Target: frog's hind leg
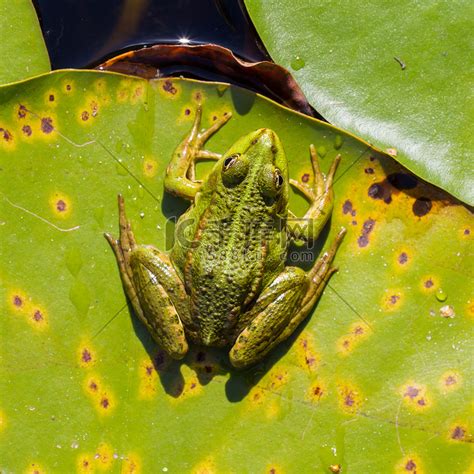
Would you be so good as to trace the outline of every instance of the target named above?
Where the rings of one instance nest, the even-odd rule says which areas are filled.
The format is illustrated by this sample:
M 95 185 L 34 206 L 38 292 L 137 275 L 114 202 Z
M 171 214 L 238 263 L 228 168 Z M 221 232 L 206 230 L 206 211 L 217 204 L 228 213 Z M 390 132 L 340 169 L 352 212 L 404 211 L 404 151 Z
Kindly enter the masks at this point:
M 141 320 L 157 343 L 173 358 L 180 359 L 186 354 L 188 348 L 183 325 L 190 321 L 188 298 L 182 283 L 167 255 L 150 246 L 137 245 L 129 222 L 126 217 L 123 197 L 119 195 L 118 199 L 119 207 L 119 213 L 120 235 L 118 241 L 109 234 L 104 235 L 114 251 L 119 267 L 120 273 L 125 291 L 137 317 Z
M 231 118 L 230 112 L 218 119 L 206 130 L 201 130 L 202 107 L 200 104 L 197 108 L 193 125 L 190 132 L 178 146 L 175 150 L 166 171 L 165 182 L 165 187 L 168 192 L 186 199 L 193 200 L 195 195 L 199 191 L 201 184 L 195 177 L 195 163 L 200 159 L 212 159 L 217 160 L 221 158 L 220 154 L 209 151 L 203 148 L 208 139 L 215 133 Z
M 302 269 L 295 267 L 288 267 L 263 291 L 253 307 L 242 318 L 246 325 L 238 336 L 229 354 L 232 365 L 238 368 L 243 368 L 259 362 L 267 353 L 292 334 L 296 328 L 307 316 L 323 290 L 330 277 L 336 270 L 331 264 L 346 230 L 341 230 L 330 249 L 324 254 L 307 274 Z

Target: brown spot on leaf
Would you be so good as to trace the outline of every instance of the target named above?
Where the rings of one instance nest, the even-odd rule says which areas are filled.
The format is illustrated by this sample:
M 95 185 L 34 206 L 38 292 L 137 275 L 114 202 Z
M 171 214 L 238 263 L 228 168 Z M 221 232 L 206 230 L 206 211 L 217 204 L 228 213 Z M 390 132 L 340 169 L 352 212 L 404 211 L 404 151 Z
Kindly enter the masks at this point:
M 100 402 L 100 404 L 103 408 L 107 409 L 109 406 L 109 401 L 107 397 L 103 397 Z
M 432 202 L 429 198 L 423 197 L 421 197 L 416 199 L 412 207 L 412 210 L 415 216 L 422 217 L 428 214 L 430 211 L 432 207 Z
M 449 375 L 445 380 L 445 385 L 448 386 L 455 385 L 457 382 L 456 377 L 453 375 Z
M 470 229 L 465 229 L 463 233 L 465 234 L 463 235 L 470 235 Z
M 184 114 L 187 116 L 189 116 L 191 112 L 191 111 L 188 107 L 186 110 L 185 108 Z
M 171 80 L 167 80 L 163 83 L 163 87 L 162 85 L 164 91 L 174 95 L 177 93 L 177 89 L 176 88 L 173 84 Z
M 353 406 L 355 402 L 352 391 L 349 391 L 345 396 L 344 400 L 344 404 L 349 407 L 351 407 Z
M 86 349 L 83 349 L 81 357 L 81 360 L 86 363 L 90 362 L 92 359 L 92 358 L 91 354 L 89 350 L 85 348 Z
M 54 129 L 53 122 L 52 118 L 48 117 L 43 117 L 41 120 L 41 129 L 43 133 L 47 134 L 51 133 Z
M 21 120 L 22 119 L 26 117 L 27 109 L 25 106 L 20 104 L 18 110 L 18 116 Z
M 91 381 L 89 385 L 89 389 L 94 392 L 96 392 L 98 389 L 98 387 L 96 383 L 97 382 Z
M 56 208 L 59 212 L 63 212 L 67 209 L 67 205 L 65 201 L 60 199 L 61 200 L 58 200 L 56 204 Z
M 433 283 L 432 279 L 429 279 L 424 282 L 424 287 L 428 289 L 433 287 L 434 283 Z
M 364 168 L 366 169 L 364 170 L 366 174 L 374 174 L 374 169 L 370 167 L 366 167 L 368 168 Z
M 386 204 L 390 204 L 392 200 L 392 189 L 385 179 L 384 181 L 377 183 L 371 185 L 368 190 L 368 196 L 374 199 L 379 200 L 383 200 Z
M 27 136 L 31 136 L 32 134 L 32 130 L 30 125 L 24 125 L 22 128 L 22 132 Z
M 72 88 L 70 84 L 67 84 L 66 86 L 66 90 L 69 91 L 72 89 Z
M 89 112 L 87 111 L 83 111 L 81 114 L 81 118 L 83 121 L 87 121 L 89 118 Z
M 408 398 L 413 399 L 417 397 L 419 393 L 419 389 L 413 386 L 408 386 L 405 393 L 404 394 L 405 397 L 410 397 Z
M 14 306 L 18 307 L 18 308 L 22 306 L 23 305 L 23 301 L 21 297 L 18 295 L 14 295 L 13 298 L 13 302 Z
M 54 94 L 50 94 L 48 99 L 49 99 L 50 102 L 54 102 L 55 98 Z
M 356 326 L 354 329 L 354 334 L 359 335 L 363 334 L 364 332 L 364 328 L 361 326 Z
M 411 459 L 409 459 L 405 465 L 405 470 L 410 472 L 414 472 L 416 470 L 416 466 L 415 462 Z
M 351 214 L 349 215 L 354 216 L 356 215 L 356 211 L 353 207 L 352 203 L 348 198 L 343 204 L 342 208 L 343 212 L 343 214 Z
M 398 257 L 398 262 L 403 265 L 403 264 L 407 263 L 408 259 L 408 256 L 406 252 L 402 252 Z
M 426 402 L 424 398 L 421 398 L 417 401 L 418 405 L 422 406 L 426 406 Z
M 368 245 L 369 241 L 369 236 L 371 232 L 372 232 L 375 225 L 375 220 L 374 220 L 370 218 L 363 223 L 362 232 L 358 239 L 358 243 L 359 247 L 365 247 Z
M 42 321 L 44 319 L 42 314 L 40 310 L 35 310 L 33 314 L 33 319 L 37 322 Z
M 452 432 L 451 434 L 451 438 L 455 440 L 460 440 L 464 439 L 466 433 L 465 429 L 460 426 L 456 426 Z
M 310 177 L 308 173 L 305 173 L 303 174 L 301 179 L 303 183 L 307 183 L 308 182 Z
M 400 300 L 400 296 L 398 295 L 391 295 L 389 298 L 390 305 L 391 304 L 395 304 Z
M 8 142 L 12 141 L 13 137 L 13 136 L 9 130 L 2 128 L 0 128 L 0 133 L 3 137 L 3 139 L 7 142 Z

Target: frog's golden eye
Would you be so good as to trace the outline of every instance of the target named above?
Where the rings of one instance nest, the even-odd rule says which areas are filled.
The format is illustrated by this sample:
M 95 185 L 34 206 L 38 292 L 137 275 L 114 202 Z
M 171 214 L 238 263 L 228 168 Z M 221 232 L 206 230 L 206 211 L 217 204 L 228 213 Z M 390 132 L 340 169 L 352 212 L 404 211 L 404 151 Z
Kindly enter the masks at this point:
M 224 160 L 224 164 L 223 168 L 225 172 L 227 170 L 231 167 L 232 167 L 240 156 L 242 154 L 238 153 L 236 153 L 231 155 Z
M 283 183 L 283 178 L 279 169 L 277 167 L 274 172 L 274 182 L 276 189 L 280 189 L 282 187 Z

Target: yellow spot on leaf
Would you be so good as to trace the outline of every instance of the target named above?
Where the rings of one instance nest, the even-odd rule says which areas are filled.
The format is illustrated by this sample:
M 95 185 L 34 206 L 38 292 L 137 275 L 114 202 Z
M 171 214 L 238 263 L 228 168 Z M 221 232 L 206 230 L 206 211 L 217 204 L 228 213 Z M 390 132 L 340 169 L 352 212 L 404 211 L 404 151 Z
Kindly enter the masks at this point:
M 140 362 L 139 369 L 139 399 L 146 400 L 150 400 L 156 397 L 157 391 L 158 378 L 158 374 L 154 366 L 153 362 L 150 358 L 146 358 Z
M 169 78 L 163 80 L 155 82 L 160 94 L 165 98 L 174 100 L 180 97 L 182 91 L 181 87 L 178 82 L 174 81 Z
M 273 464 L 269 464 L 265 470 L 265 473 L 268 474 L 282 474 L 283 472 L 283 470 L 279 467 Z
M 44 105 L 47 107 L 56 107 L 58 102 L 58 95 L 56 90 L 54 89 L 50 89 L 45 93 L 44 98 Z
M 76 463 L 77 472 L 80 474 L 86 474 L 94 472 L 94 461 L 95 461 L 92 455 L 88 454 L 82 454 L 78 456 Z
M 145 98 L 145 86 L 143 85 L 137 85 L 131 90 L 130 99 L 131 104 L 135 104 L 144 102 Z
M 314 347 L 315 346 L 313 336 L 304 330 L 298 338 L 295 345 L 296 353 L 299 366 L 312 372 L 315 372 L 320 360 L 320 357 L 317 353 Z
M 346 413 L 356 413 L 360 408 L 363 402 L 362 397 L 360 390 L 350 383 L 346 382 L 342 382 L 337 384 L 338 394 L 338 402 L 341 409 Z
M 280 392 L 281 387 L 288 383 L 289 379 L 289 370 L 278 365 L 263 377 L 259 384 L 254 386 L 250 391 L 246 399 L 250 407 L 253 408 L 263 405 L 264 402 L 268 403 L 268 399 L 273 395 Z
M 141 461 L 139 457 L 135 454 L 128 454 L 125 458 L 122 463 L 121 472 L 121 474 L 138 474 L 142 472 L 141 465 Z
M 25 471 L 26 474 L 45 474 L 46 471 L 44 469 L 39 463 L 35 462 L 33 463 L 31 463 Z
M 398 474 L 424 474 L 424 470 L 420 459 L 418 455 L 414 454 L 410 454 L 405 456 L 395 465 L 395 472 Z
M 322 397 L 326 395 L 327 390 L 326 385 L 319 379 L 313 382 L 312 382 L 307 392 L 306 397 L 310 402 L 314 403 L 318 403 L 321 399 Z
M 182 366 L 183 376 L 182 380 L 177 379 L 173 388 L 174 395 L 176 396 L 171 398 L 171 403 L 177 403 L 181 402 L 186 399 L 197 395 L 201 393 L 203 388 L 196 375 L 194 371 L 186 366 Z
M 351 325 L 349 329 L 348 333 L 339 338 L 336 345 L 338 353 L 343 356 L 347 355 L 353 351 L 360 343 L 368 337 L 371 332 L 370 328 L 366 324 L 362 322 L 356 322 Z
M 27 313 L 30 308 L 30 300 L 22 290 L 17 289 L 13 289 L 8 291 L 7 298 L 8 307 L 16 313 Z
M 381 301 L 381 305 L 382 309 L 386 312 L 393 312 L 399 310 L 404 300 L 404 296 L 403 292 L 399 289 L 386 289 L 383 296 Z
M 72 206 L 71 199 L 67 195 L 62 192 L 58 191 L 50 195 L 49 200 L 49 205 L 51 209 L 53 214 L 57 217 L 64 219 L 68 218 L 71 214 Z
M 425 385 L 420 384 L 410 381 L 402 386 L 399 392 L 407 406 L 418 411 L 423 411 L 432 406 L 432 402 L 429 396 L 427 396 L 427 389 Z
M 41 331 L 45 330 L 48 326 L 48 319 L 46 311 L 41 307 L 36 305 L 32 305 L 31 309 L 28 314 L 28 321 L 31 326 L 35 329 Z
M 145 158 L 143 162 L 143 173 L 146 177 L 151 178 L 155 177 L 157 173 L 158 169 L 158 162 L 150 158 Z
M 13 151 L 16 147 L 16 140 L 13 131 L 12 127 L 6 124 L 2 124 L 0 121 L 0 150 L 9 151 Z
M 442 375 L 439 381 L 439 386 L 442 393 L 446 394 L 454 391 L 458 389 L 462 384 L 462 377 L 457 371 L 451 370 L 442 374 Z
M 95 453 L 94 458 L 95 463 L 94 463 L 98 470 L 102 471 L 106 471 L 111 469 L 114 461 L 113 450 L 111 446 L 103 441 L 98 447 Z
M 191 470 L 192 474 L 217 474 L 218 470 L 216 468 L 215 461 L 213 457 L 208 455 L 205 459 L 200 462 Z
M 112 413 L 116 406 L 115 398 L 112 392 L 101 380 L 98 375 L 94 374 L 85 378 L 83 386 L 84 390 L 91 400 L 96 411 L 102 416 L 106 416 Z
M 192 97 L 193 101 L 197 104 L 205 104 L 206 100 L 206 96 L 203 90 L 202 89 L 198 89 L 193 92 Z
M 69 95 L 73 93 L 75 89 L 75 82 L 71 80 L 68 80 L 63 82 L 61 88 L 62 91 L 65 95 Z
M 95 365 L 97 359 L 96 352 L 89 341 L 84 341 L 78 346 L 77 353 L 77 360 L 80 367 L 89 368 Z
M 399 270 L 405 270 L 411 266 L 413 259 L 413 255 L 411 249 L 406 247 L 402 247 L 394 252 L 394 267 Z
M 85 101 L 77 110 L 76 116 L 78 123 L 84 126 L 93 124 L 100 111 L 99 99 L 97 96 L 93 96 L 89 95 Z
M 437 290 L 439 287 L 439 280 L 436 276 L 432 275 L 426 275 L 421 278 L 419 287 L 423 293 L 430 294 Z
M 275 399 L 273 399 L 266 404 L 265 410 L 265 414 L 268 419 L 276 418 L 280 412 L 280 401 Z
M 473 440 L 472 434 L 470 433 L 469 428 L 466 423 L 462 422 L 457 423 L 453 423 L 448 430 L 447 437 L 450 442 L 472 442 Z

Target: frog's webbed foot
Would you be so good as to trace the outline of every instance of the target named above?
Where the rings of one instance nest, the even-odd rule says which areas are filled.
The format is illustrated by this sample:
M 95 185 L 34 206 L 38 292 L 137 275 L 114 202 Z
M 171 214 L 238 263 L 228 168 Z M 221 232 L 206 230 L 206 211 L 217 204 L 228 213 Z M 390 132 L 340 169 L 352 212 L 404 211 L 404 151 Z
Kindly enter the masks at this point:
M 150 246 L 137 245 L 130 223 L 126 217 L 123 197 L 119 194 L 118 199 L 120 232 L 119 239 L 115 239 L 111 234 L 104 234 L 115 254 L 117 260 L 124 289 L 137 317 L 142 321 L 157 343 L 173 358 L 180 359 L 185 355 L 188 349 L 183 325 L 184 321 L 193 332 L 193 328 L 189 311 L 189 302 L 183 285 L 167 255 Z
M 346 231 L 342 229 L 337 236 L 329 250 L 324 253 L 308 273 L 297 267 L 288 267 L 276 277 L 270 285 L 264 289 L 253 307 L 242 316 L 242 324 L 238 329 L 239 333 L 229 355 L 232 365 L 237 368 L 243 368 L 255 364 L 264 358 L 268 352 L 290 336 L 302 321 L 307 317 L 323 290 L 331 276 L 337 269 L 331 265 L 340 244 Z
M 318 156 L 314 145 L 310 145 L 310 152 L 312 165 L 314 176 L 313 184 L 300 183 L 298 180 L 290 179 L 291 185 L 298 189 L 309 202 L 310 206 L 303 218 L 297 218 L 291 214 L 291 218 L 288 225 L 290 234 L 294 239 L 310 240 L 315 240 L 328 220 L 332 212 L 334 195 L 333 190 L 333 186 L 334 176 L 341 159 L 340 155 L 336 156 L 326 177 L 320 169 Z
M 200 188 L 201 183 L 195 179 L 195 164 L 198 160 L 209 159 L 217 160 L 221 158 L 221 155 L 204 149 L 204 146 L 208 139 L 222 127 L 231 117 L 231 113 L 228 113 L 215 121 L 208 129 L 201 130 L 202 105 L 199 105 L 196 111 L 194 123 L 190 132 L 175 150 L 172 158 L 167 168 L 165 179 L 165 188 L 170 193 L 187 199 L 192 200 Z

